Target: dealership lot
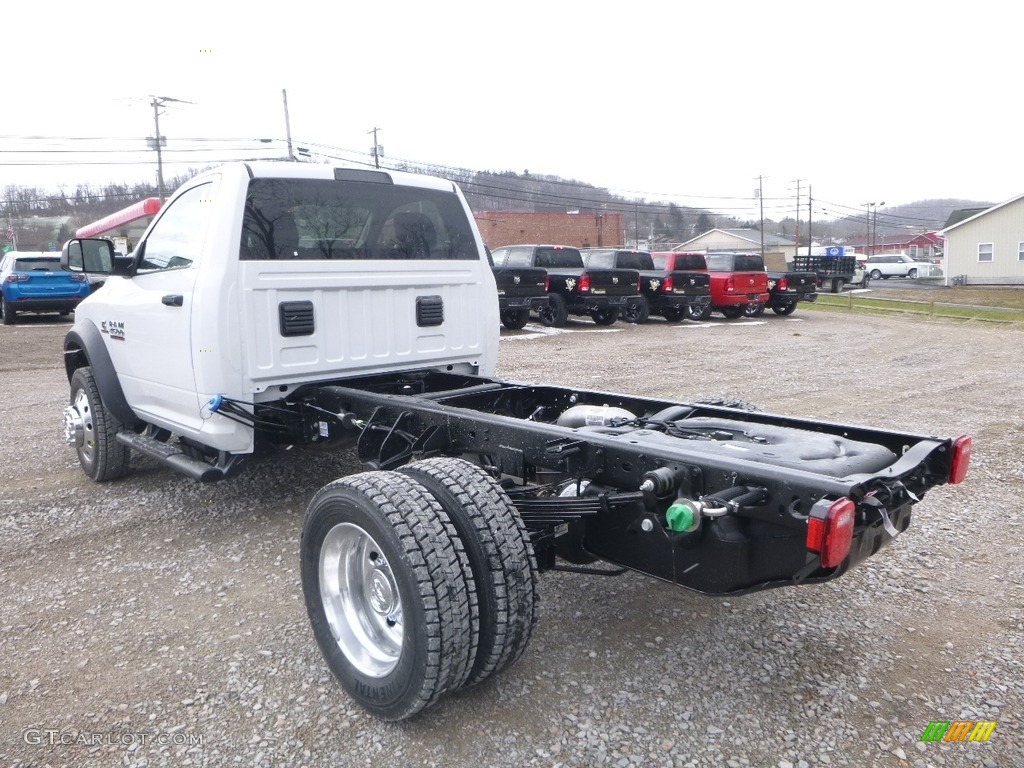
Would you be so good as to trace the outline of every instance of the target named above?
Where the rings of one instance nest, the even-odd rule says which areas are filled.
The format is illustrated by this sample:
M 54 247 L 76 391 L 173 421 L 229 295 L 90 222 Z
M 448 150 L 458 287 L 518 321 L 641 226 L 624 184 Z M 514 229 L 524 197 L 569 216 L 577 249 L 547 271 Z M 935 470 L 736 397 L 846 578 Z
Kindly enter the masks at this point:
M 635 575 L 609 578 L 550 572 L 541 578 L 540 623 L 524 660 L 499 678 L 446 700 L 411 723 L 393 726 L 373 720 L 347 700 L 324 666 L 306 622 L 298 576 L 298 540 L 304 506 L 320 485 L 358 468 L 350 453 L 285 452 L 261 459 L 238 479 L 204 487 L 137 458 L 129 477 L 108 485 L 90 484 L 60 437 L 59 412 L 68 397 L 59 344 L 69 322 L 34 316 L 0 334 L 0 697 L 0 765 L 223 765 L 368 765 L 518 766 L 669 765 L 1015 766 L 1024 752 L 1024 578 L 1019 567 L 1024 536 L 1019 509 L 1024 483 L 1020 444 L 1024 328 L 1002 325 L 814 311 L 760 319 L 600 328 L 587 320 L 571 320 L 566 328 L 503 332 L 499 376 L 681 399 L 720 395 L 756 403 L 765 411 L 916 432 L 975 436 L 975 457 L 966 483 L 934 490 L 917 508 L 911 529 L 861 568 L 830 584 L 713 600 Z M 998 722 L 985 743 L 925 743 L 918 740 L 930 721 L 960 719 Z

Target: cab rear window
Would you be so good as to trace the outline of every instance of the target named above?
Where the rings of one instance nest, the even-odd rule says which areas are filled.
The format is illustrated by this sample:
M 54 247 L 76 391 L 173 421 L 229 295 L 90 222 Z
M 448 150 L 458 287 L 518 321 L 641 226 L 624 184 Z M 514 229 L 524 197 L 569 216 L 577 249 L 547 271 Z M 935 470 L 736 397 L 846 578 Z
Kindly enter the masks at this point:
M 364 181 L 307 179 L 272 179 L 258 178 L 250 181 L 245 207 L 240 250 L 241 260 L 475 260 L 480 258 L 470 223 L 457 196 L 448 192 Z
M 578 268 L 582 269 L 584 266 L 582 255 L 578 249 L 572 248 L 538 248 L 536 252 L 536 265 L 540 267 L 549 268 Z

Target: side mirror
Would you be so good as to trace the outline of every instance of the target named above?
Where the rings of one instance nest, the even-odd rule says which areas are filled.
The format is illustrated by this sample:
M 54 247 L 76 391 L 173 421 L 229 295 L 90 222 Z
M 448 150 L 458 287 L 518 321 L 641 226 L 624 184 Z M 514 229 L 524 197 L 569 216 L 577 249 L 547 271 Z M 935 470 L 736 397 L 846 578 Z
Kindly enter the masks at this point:
M 61 253 L 61 265 L 64 270 L 89 274 L 116 275 L 127 276 L 132 262 L 130 259 L 115 258 L 113 243 L 109 239 L 99 238 L 70 239 L 64 246 Z

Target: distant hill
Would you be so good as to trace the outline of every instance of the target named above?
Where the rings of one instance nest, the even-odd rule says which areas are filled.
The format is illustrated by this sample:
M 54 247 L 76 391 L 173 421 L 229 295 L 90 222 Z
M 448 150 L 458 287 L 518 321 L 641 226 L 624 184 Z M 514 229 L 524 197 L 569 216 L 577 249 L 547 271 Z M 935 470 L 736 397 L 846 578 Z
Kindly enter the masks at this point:
M 711 228 L 758 228 L 759 221 L 742 220 L 703 208 L 677 205 L 673 202 L 629 199 L 615 195 L 607 189 L 583 182 L 551 175 L 509 171 L 479 171 L 421 164 L 399 165 L 401 169 L 446 177 L 460 185 L 473 211 L 489 210 L 622 212 L 627 232 L 635 232 L 653 243 L 680 243 Z M 0 190 L 0 221 L 12 222 L 18 233 L 19 247 L 37 249 L 59 246 L 77 227 L 111 213 L 131 203 L 157 194 L 152 183 L 125 183 L 100 186 L 82 185 L 54 193 L 31 187 L 8 186 Z M 897 206 L 879 207 L 872 216 L 876 234 L 890 236 L 941 229 L 955 210 L 992 207 L 993 202 L 959 199 L 930 199 Z M 846 217 L 817 219 L 812 226 L 815 241 L 863 241 L 866 233 L 867 210 Z M 765 233 L 793 238 L 796 223 L 791 216 L 778 221 L 765 219 Z M 171 191 L 193 174 L 187 173 L 169 181 L 166 188 Z M 806 238 L 806 221 L 801 221 L 801 239 Z

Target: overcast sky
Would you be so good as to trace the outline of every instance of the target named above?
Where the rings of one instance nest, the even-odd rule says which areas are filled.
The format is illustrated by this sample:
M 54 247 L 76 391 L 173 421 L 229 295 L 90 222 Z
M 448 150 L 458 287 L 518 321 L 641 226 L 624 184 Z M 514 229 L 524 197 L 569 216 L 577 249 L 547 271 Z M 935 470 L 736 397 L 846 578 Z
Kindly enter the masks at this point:
M 1024 192 L 1021 131 L 1020 32 L 1012 5 L 989 2 L 705 2 L 457 2 L 221 3 L 15 2 L 0 9 L 5 75 L 0 110 L 0 185 L 27 184 L 55 190 L 57 184 L 155 179 L 155 152 L 145 150 L 145 137 L 154 135 L 153 94 L 194 103 L 166 105 L 160 126 L 167 143 L 165 176 L 210 159 L 283 155 L 285 130 L 282 90 L 286 88 L 294 143 L 368 163 L 372 128 L 378 127 L 385 163 L 406 160 L 470 169 L 551 174 L 590 183 L 632 197 L 705 207 L 727 213 L 750 212 L 758 175 L 764 176 L 765 215 L 777 219 L 795 212 L 796 180 L 814 189 L 815 217 L 861 211 L 866 201 L 902 204 L 928 198 L 958 198 L 1000 202 Z M 28 149 L 81 150 L 89 147 L 107 152 L 29 154 Z M 114 144 L 65 137 L 118 138 Z

